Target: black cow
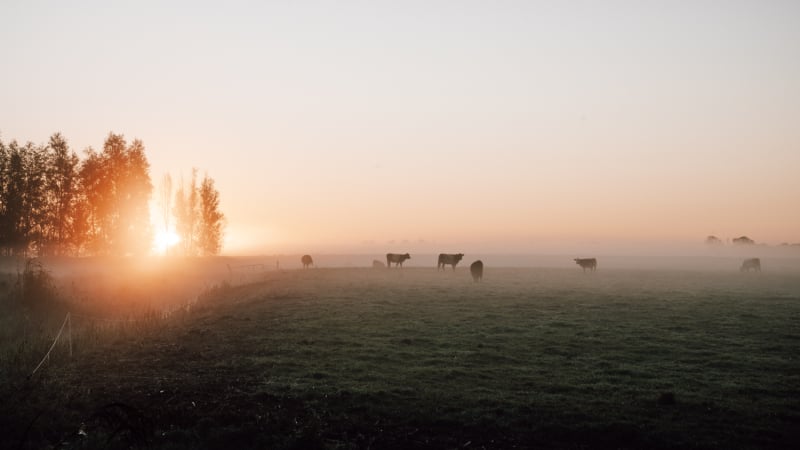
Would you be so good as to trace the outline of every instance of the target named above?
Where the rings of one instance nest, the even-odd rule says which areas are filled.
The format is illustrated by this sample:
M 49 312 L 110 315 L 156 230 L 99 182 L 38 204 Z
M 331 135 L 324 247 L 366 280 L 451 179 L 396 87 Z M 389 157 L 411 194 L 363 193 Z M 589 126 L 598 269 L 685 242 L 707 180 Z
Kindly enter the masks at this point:
M 470 265 L 470 271 L 474 282 L 479 282 L 482 280 L 483 272 L 483 264 L 481 260 L 477 260 Z
M 404 261 L 411 258 L 408 253 L 404 254 L 399 254 L 387 253 L 386 255 L 387 263 L 387 267 L 390 268 L 392 263 L 395 263 L 396 266 L 402 267 Z
M 313 260 L 311 256 L 309 255 L 303 255 L 301 259 L 302 264 L 304 269 L 308 268 L 309 266 L 313 265 Z
M 597 262 L 596 258 L 577 258 L 573 260 L 583 269 L 584 273 L 587 268 L 594 272 L 597 267 Z
M 745 271 L 749 272 L 751 270 L 758 271 L 756 272 L 761 272 L 761 266 L 759 258 L 751 258 L 744 260 L 739 270 L 743 272 Z
M 454 271 L 459 261 L 463 258 L 464 254 L 458 253 L 460 254 L 439 254 L 438 258 L 437 271 L 440 269 L 445 270 L 445 265 L 452 265 L 453 271 Z

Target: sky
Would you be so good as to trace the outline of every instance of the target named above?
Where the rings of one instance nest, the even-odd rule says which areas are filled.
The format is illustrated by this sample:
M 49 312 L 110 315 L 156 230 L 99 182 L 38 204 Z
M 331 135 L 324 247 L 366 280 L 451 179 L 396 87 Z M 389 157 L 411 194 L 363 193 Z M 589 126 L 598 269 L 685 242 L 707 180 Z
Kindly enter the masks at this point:
M 42 143 L 59 130 L 79 154 L 89 146 L 99 149 L 110 131 L 143 140 L 156 190 L 164 174 L 187 181 L 193 167 L 215 179 L 227 221 L 224 254 L 272 254 L 284 252 L 560 252 L 600 246 L 675 245 L 701 243 L 709 233 L 725 239 L 745 235 L 765 244 L 800 241 L 800 1 L 499 1 L 87 2 L 2 1 L 0 7 L 0 139 Z

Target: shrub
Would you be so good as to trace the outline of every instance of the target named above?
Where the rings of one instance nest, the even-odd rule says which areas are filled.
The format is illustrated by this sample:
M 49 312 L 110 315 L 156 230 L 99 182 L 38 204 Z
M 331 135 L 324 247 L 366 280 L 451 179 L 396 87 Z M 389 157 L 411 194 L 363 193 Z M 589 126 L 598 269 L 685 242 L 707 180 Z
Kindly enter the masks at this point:
M 24 272 L 18 275 L 17 288 L 18 286 L 18 297 L 23 304 L 33 306 L 53 302 L 57 297 L 57 292 L 52 275 L 47 271 L 39 260 L 31 258 L 26 261 Z

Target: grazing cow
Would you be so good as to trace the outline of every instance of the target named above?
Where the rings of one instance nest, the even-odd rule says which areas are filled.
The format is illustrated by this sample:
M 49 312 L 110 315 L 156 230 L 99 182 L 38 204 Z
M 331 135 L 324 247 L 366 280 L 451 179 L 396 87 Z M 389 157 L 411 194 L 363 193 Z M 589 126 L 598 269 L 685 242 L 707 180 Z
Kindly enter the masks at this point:
M 309 255 L 303 255 L 301 259 L 302 264 L 304 269 L 308 268 L 309 266 L 313 265 L 313 260 L 311 256 Z
M 387 266 L 381 261 L 377 260 L 373 260 L 372 265 L 373 268 L 384 268 Z
M 761 272 L 761 266 L 759 258 L 751 258 L 744 260 L 739 270 L 743 272 L 745 271 L 749 272 L 751 270 L 758 271 L 756 272 Z
M 477 260 L 470 265 L 470 271 L 474 282 L 479 282 L 482 280 L 483 270 L 483 264 L 481 260 Z
M 396 266 L 402 267 L 404 261 L 411 258 L 408 253 L 404 254 L 399 254 L 387 253 L 386 256 L 387 261 L 387 265 L 390 269 L 392 263 L 395 263 Z
M 438 258 L 437 271 L 440 269 L 445 270 L 445 265 L 452 265 L 453 271 L 454 271 L 459 261 L 463 258 L 464 254 L 458 253 L 460 254 L 439 254 Z
M 577 258 L 573 260 L 583 269 L 584 273 L 587 268 L 594 272 L 597 267 L 597 262 L 596 258 Z

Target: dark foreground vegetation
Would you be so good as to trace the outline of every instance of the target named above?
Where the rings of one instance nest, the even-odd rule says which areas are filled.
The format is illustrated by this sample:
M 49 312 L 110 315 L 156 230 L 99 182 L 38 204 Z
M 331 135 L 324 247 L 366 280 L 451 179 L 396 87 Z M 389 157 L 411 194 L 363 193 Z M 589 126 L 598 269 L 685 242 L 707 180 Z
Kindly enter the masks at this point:
M 224 281 L 207 290 L 191 308 L 165 317 L 143 314 L 134 322 L 105 326 L 76 324 L 73 358 L 69 359 L 63 346 L 39 374 L 27 377 L 37 357 L 25 358 L 3 348 L 0 418 L 1 448 L 396 448 L 797 448 L 800 443 L 800 278 L 793 274 L 610 270 L 584 274 L 578 269 L 488 269 L 483 283 L 472 283 L 467 268 L 452 273 L 427 270 L 320 269 L 260 273 L 252 283 L 231 286 Z

